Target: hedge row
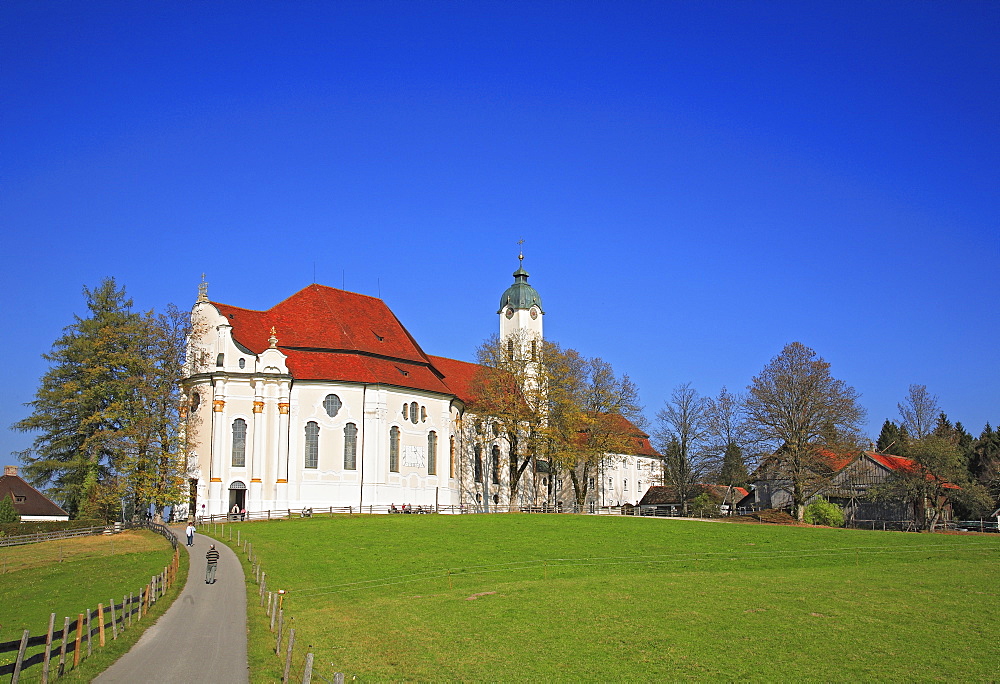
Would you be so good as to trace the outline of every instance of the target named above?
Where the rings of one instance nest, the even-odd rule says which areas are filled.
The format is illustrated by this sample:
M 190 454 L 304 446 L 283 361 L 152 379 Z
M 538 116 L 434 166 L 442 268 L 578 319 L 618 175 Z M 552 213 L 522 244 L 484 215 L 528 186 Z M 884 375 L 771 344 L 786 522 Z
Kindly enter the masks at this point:
M 98 519 L 76 519 L 65 521 L 29 521 L 17 523 L 0 523 L 0 534 L 7 536 L 21 535 L 100 526 L 106 525 L 105 521 Z

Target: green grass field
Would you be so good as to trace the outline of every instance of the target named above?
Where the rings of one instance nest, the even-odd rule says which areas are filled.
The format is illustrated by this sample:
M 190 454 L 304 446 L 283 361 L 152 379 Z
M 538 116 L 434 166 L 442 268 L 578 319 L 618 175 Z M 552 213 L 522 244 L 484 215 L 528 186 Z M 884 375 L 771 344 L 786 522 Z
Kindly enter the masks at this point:
M 56 613 L 56 630 L 62 629 L 64 617 L 69 616 L 75 621 L 78 614 L 114 599 L 117 604 L 130 592 L 137 592 L 170 562 L 173 552 L 169 543 L 161 536 L 149 531 L 129 531 L 118 535 L 85 537 L 0 549 L 0 566 L 6 570 L 0 576 L 0 641 L 19 639 L 24 629 L 29 629 L 32 635 L 44 634 L 48 627 L 50 613 Z M 187 554 L 182 553 L 180 581 L 154 606 L 149 615 L 112 641 L 109 628 L 106 649 L 99 649 L 95 637 L 93 655 L 81 663 L 80 669 L 59 681 L 87 681 L 108 667 L 136 641 L 143 630 L 154 622 L 173 600 L 186 578 Z M 42 666 L 35 666 L 22 673 L 22 682 L 40 681 Z M 0 654 L 0 663 L 13 662 L 16 653 Z M 39 649 L 29 649 L 29 656 Z
M 366 680 L 431 680 L 641 681 L 690 679 L 791 681 L 922 680 L 994 681 L 1000 678 L 1000 647 L 995 629 L 1000 611 L 1000 536 L 914 534 L 635 518 L 559 515 L 399 516 L 321 518 L 240 525 L 268 575 L 268 589 L 286 589 L 285 614 L 293 617 L 299 643 L 312 645 L 318 671 L 328 677 L 337 671 Z M 280 665 L 250 581 L 251 665 L 255 681 L 280 681 Z

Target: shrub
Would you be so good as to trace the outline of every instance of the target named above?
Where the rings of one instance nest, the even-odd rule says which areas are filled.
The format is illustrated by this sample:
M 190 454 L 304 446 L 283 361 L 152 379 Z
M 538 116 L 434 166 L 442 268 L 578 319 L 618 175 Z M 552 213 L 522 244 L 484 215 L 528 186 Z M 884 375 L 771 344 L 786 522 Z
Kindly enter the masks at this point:
M 805 511 L 803 521 L 808 524 L 819 525 L 834 527 L 842 527 L 844 524 L 844 513 L 840 507 L 821 497 L 808 505 Z
M 14 506 L 13 499 L 9 496 L 5 496 L 0 502 L 0 523 L 16 523 L 20 521 L 20 516 L 17 512 Z
M 691 502 L 691 508 L 692 514 L 696 517 L 718 517 L 720 514 L 720 507 L 712 501 L 707 493 L 703 492 L 696 497 Z

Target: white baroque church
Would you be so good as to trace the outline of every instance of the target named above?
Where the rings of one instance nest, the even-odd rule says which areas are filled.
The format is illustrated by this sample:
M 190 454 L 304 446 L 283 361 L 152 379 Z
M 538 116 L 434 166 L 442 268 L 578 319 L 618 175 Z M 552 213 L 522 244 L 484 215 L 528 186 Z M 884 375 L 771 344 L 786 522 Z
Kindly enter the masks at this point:
M 557 509 L 575 499 L 567 478 L 550 478 L 548 464 L 541 460 L 523 474 L 517 501 L 509 502 L 505 469 L 498 466 L 504 438 L 497 438 L 484 455 L 463 445 L 462 426 L 476 364 L 428 355 L 382 300 L 313 283 L 267 310 L 258 311 L 210 301 L 203 282 L 194 308 L 183 389 L 186 399 L 189 443 L 190 511 L 197 515 L 223 514 L 236 506 L 251 511 L 332 507 L 382 511 L 393 505 L 449 510 Z M 659 476 L 659 458 L 645 434 L 636 428 L 633 453 L 609 455 L 591 483 L 588 508 L 636 503 Z M 542 340 L 544 313 L 541 300 L 520 263 L 512 283 L 502 294 L 498 311 L 501 339 Z

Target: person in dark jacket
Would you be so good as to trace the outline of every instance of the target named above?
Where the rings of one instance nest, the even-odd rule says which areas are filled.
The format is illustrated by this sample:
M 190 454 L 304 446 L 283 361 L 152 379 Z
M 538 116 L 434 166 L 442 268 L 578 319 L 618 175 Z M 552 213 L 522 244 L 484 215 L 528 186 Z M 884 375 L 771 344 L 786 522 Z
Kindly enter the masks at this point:
M 219 559 L 219 553 L 213 544 L 206 554 L 207 563 L 206 574 L 206 584 L 210 584 L 215 582 L 215 578 L 217 566 Z

